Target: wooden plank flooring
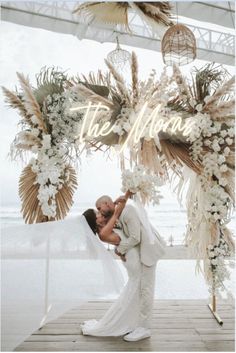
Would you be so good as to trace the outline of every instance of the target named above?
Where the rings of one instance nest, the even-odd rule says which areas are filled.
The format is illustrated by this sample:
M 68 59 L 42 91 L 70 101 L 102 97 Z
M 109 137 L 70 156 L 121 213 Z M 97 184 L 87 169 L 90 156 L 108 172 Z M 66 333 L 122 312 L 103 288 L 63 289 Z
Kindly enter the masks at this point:
M 99 337 L 83 336 L 81 333 L 80 325 L 84 320 L 96 318 L 99 319 L 108 308 L 112 302 L 90 302 L 79 308 L 75 308 L 57 319 L 47 324 L 40 330 L 31 335 L 28 339 L 14 350 L 19 351 L 116 351 L 152 351 L 156 352 L 165 351 L 180 351 L 184 352 L 199 351 L 234 351 L 234 302 L 222 301 L 218 304 L 218 312 L 224 322 L 223 326 L 220 326 L 213 317 L 207 305 L 207 301 L 203 300 L 155 300 L 152 325 L 152 337 L 138 342 L 126 342 L 120 337 L 116 338 L 110 337 Z

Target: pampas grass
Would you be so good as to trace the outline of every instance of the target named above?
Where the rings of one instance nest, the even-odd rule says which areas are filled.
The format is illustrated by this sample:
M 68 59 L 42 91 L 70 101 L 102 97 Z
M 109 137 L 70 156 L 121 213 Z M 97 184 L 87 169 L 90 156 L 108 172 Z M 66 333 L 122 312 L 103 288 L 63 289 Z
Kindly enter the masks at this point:
M 37 122 L 39 127 L 43 132 L 47 131 L 40 108 L 40 107 L 35 97 L 31 87 L 28 79 L 24 77 L 24 75 L 17 73 L 18 78 L 22 89 L 24 94 L 23 101 L 25 103 L 23 103 L 27 111 L 31 114 L 37 118 Z

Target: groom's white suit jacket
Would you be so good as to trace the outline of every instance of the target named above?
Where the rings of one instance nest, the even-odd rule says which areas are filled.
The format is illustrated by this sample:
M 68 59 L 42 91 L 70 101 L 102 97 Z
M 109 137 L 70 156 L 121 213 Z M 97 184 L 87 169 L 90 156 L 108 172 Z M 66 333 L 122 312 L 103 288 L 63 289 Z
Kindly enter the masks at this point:
M 165 251 L 165 242 L 161 238 L 156 230 L 152 227 L 154 238 L 154 243 L 150 243 L 150 240 L 146 230 L 143 226 L 139 217 L 137 211 L 134 206 L 128 204 L 125 207 L 120 216 L 119 221 L 121 225 L 123 231 L 127 239 L 121 241 L 117 249 L 121 254 L 126 254 L 132 247 L 140 245 L 140 251 L 141 263 L 147 266 L 152 266 L 164 255 Z

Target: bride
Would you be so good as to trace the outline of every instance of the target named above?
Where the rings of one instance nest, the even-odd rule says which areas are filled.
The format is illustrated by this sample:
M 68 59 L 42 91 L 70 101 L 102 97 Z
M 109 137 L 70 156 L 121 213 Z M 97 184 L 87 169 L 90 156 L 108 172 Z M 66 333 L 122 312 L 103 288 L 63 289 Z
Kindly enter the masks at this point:
M 115 249 L 116 254 L 120 256 L 127 271 L 128 275 L 128 281 L 121 294 L 105 314 L 99 321 L 93 320 L 85 321 L 81 326 L 83 335 L 104 336 L 119 336 L 124 335 L 125 341 L 136 341 L 145 338 L 150 337 L 150 322 L 152 314 L 152 306 L 154 298 L 155 270 L 156 260 L 148 266 L 144 265 L 142 259 L 140 241 L 137 241 L 124 255 Z M 112 203 L 112 200 L 107 196 L 103 196 L 96 204 L 99 211 L 97 212 L 91 208 L 83 213 L 92 231 L 98 234 L 100 240 L 119 247 L 119 244 L 127 243 L 127 234 L 122 230 L 126 227 L 121 227 L 123 221 L 122 217 L 124 213 L 130 212 L 130 207 L 134 212 L 134 206 L 126 205 L 126 199 L 122 198 L 117 199 L 119 202 Z M 164 254 L 164 244 L 162 239 L 156 233 L 155 243 L 150 245 L 154 248 L 158 248 L 158 259 Z M 135 223 L 142 221 L 139 213 L 135 209 L 136 216 Z M 102 207 L 101 203 L 106 203 L 106 208 Z M 110 218 L 106 217 L 113 212 Z

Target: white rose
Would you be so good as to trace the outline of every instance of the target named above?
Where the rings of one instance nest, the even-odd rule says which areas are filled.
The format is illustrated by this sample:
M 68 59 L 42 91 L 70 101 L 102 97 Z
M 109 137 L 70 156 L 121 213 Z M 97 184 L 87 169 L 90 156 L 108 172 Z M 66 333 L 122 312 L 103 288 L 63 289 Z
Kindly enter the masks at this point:
M 212 265 L 217 265 L 218 263 L 217 259 L 212 259 L 211 262 Z
M 228 145 L 231 145 L 233 143 L 233 139 L 229 138 L 225 138 L 227 139 L 225 140 Z
M 228 156 L 230 152 L 230 148 L 229 147 L 225 147 L 224 151 L 224 155 L 227 156 Z

